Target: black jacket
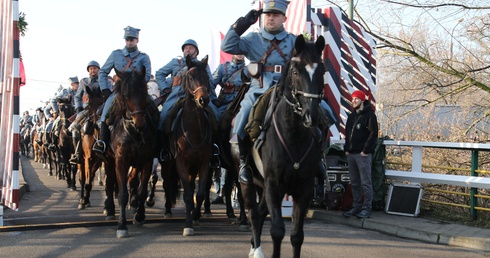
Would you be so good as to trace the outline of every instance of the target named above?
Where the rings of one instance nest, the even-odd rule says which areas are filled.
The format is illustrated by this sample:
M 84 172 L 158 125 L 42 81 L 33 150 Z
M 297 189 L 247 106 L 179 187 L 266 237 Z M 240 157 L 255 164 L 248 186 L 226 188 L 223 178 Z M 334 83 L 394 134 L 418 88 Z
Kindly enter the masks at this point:
M 344 151 L 355 154 L 363 152 L 367 154 L 370 153 L 374 153 L 375 147 L 377 142 L 378 134 L 378 129 L 377 118 L 372 107 L 370 102 L 368 100 L 363 102 L 364 108 L 358 113 L 354 110 L 348 117 L 346 124 L 346 138 L 344 147 Z

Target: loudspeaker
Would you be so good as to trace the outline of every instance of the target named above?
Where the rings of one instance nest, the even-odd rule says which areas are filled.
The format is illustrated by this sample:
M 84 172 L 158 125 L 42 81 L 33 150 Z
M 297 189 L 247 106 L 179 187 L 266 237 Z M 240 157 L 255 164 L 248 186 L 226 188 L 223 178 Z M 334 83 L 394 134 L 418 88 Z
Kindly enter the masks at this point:
M 420 214 L 420 202 L 422 198 L 423 192 L 423 187 L 419 184 L 412 184 L 390 183 L 389 189 L 387 203 L 385 207 L 385 211 L 387 214 L 391 214 L 407 216 L 416 217 Z

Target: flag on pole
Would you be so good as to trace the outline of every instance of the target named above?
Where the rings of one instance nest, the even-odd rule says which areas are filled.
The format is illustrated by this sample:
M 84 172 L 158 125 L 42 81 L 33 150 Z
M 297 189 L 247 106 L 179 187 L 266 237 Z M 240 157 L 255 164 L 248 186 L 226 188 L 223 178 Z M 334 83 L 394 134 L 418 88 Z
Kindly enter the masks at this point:
M 284 25 L 286 30 L 287 31 L 295 35 L 303 34 L 306 30 L 307 15 L 306 10 L 306 0 L 291 0 L 286 12 L 287 19 Z
M 220 46 L 221 46 L 222 39 L 223 41 L 225 35 L 221 32 L 215 28 L 211 27 L 211 35 L 212 42 L 210 59 L 209 64 L 209 66 L 212 73 L 218 66 L 218 65 L 227 61 L 231 61 L 232 59 L 232 54 L 229 54 L 221 50 Z

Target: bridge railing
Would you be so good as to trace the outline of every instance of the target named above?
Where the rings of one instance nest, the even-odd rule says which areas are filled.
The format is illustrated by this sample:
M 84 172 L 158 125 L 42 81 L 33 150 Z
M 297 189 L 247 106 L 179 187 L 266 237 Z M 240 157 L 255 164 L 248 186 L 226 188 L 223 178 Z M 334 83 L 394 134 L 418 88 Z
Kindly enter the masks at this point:
M 400 168 L 410 167 L 410 169 L 402 170 L 386 169 L 385 173 L 386 179 L 390 180 L 405 181 L 412 183 L 420 183 L 441 184 L 465 187 L 471 188 L 470 193 L 470 204 L 468 207 L 473 218 L 476 219 L 476 210 L 488 210 L 477 206 L 478 189 L 490 189 L 490 177 L 483 176 L 486 171 L 480 170 L 479 163 L 479 152 L 490 152 L 490 144 L 486 143 L 463 143 L 441 142 L 400 141 L 384 140 L 383 142 L 387 149 L 387 156 L 392 155 L 389 150 L 407 148 L 411 148 L 411 163 L 398 163 Z M 423 152 L 428 149 L 432 149 L 435 151 L 442 149 L 447 149 L 459 151 L 471 151 L 471 165 L 469 169 L 462 169 L 459 167 L 440 167 L 423 165 L 424 157 Z M 439 168 L 457 171 L 465 170 L 470 172 L 469 175 L 459 175 L 435 173 L 424 171 L 425 167 Z M 332 143 L 343 145 L 344 140 L 333 140 Z

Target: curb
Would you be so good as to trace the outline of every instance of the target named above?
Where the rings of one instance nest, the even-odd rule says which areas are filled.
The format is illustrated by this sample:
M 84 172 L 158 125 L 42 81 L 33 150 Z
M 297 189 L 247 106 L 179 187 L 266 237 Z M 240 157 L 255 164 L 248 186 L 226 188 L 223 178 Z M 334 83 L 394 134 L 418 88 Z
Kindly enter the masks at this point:
M 450 235 L 452 234 L 431 232 L 422 230 L 422 229 L 388 223 L 373 218 L 365 219 L 356 219 L 343 217 L 342 214 L 333 214 L 335 213 L 319 210 L 309 210 L 306 216 L 309 218 L 327 221 L 333 223 L 341 224 L 363 229 L 372 230 L 399 237 L 431 243 L 475 249 L 483 251 L 490 252 L 490 239 L 479 237 L 473 237 Z

